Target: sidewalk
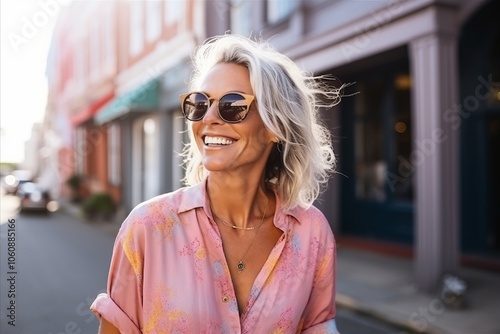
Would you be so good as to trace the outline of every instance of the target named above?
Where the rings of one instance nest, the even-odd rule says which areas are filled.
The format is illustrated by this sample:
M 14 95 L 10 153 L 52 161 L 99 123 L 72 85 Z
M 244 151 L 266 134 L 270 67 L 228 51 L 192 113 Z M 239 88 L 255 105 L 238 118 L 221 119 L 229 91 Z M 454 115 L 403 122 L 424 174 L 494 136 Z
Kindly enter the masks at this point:
M 82 221 L 89 224 L 93 224 L 105 232 L 115 236 L 118 232 L 122 222 L 125 218 L 124 214 L 121 212 L 118 213 L 112 221 L 101 221 L 93 222 L 86 220 L 81 210 L 80 206 L 67 200 L 63 199 L 58 200 L 60 206 L 59 210 L 68 214 L 73 217 Z
M 491 334 L 500 333 L 500 274 L 468 268 L 460 268 L 457 276 L 465 281 L 468 287 L 465 296 L 465 307 L 461 309 L 454 309 L 444 305 L 437 294 L 433 295 L 419 292 L 414 282 L 412 261 L 399 258 L 346 248 L 339 247 L 337 251 L 337 295 L 336 299 L 338 307 L 345 307 L 371 316 L 418 333 L 439 334 Z

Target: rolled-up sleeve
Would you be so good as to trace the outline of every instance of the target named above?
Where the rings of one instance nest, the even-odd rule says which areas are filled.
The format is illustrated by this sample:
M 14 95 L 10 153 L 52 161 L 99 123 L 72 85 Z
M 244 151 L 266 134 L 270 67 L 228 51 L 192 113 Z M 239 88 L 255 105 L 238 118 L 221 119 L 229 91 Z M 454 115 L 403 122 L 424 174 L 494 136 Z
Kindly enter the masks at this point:
M 107 293 L 103 293 L 99 294 L 92 304 L 90 309 L 99 319 L 103 318 L 119 329 L 121 333 L 141 333 L 141 328 L 143 323 L 142 304 L 142 280 L 144 252 L 144 234 L 140 224 L 134 224 L 133 218 L 129 218 L 123 224 L 116 239 L 113 251 L 108 278 L 107 289 Z
M 119 329 L 120 333 L 135 334 L 141 334 L 141 330 L 137 326 L 132 319 L 130 319 L 126 313 L 105 293 L 101 293 L 96 298 L 91 306 L 91 310 L 99 319 L 104 318 L 109 322 Z

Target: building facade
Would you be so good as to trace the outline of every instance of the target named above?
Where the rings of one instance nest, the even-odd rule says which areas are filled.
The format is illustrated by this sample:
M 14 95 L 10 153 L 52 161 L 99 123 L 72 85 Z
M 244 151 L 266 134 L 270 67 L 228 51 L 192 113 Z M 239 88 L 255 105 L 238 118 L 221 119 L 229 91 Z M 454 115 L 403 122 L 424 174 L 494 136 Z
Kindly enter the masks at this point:
M 99 192 L 110 193 L 126 214 L 137 204 L 149 198 L 180 187 L 183 175 L 179 153 L 183 147 L 185 123 L 179 109 L 178 96 L 185 90 L 190 71 L 189 58 L 194 48 L 204 37 L 200 21 L 200 8 L 195 8 L 192 1 L 88 1 L 73 3 L 63 10 L 55 30 L 48 61 L 49 97 L 46 123 L 62 139 L 56 150 L 60 156 L 52 163 L 58 166 L 59 183 L 63 195 L 69 193 L 63 183 L 72 175 L 83 176 L 84 196 Z
M 334 109 L 321 112 L 333 134 L 338 158 L 338 174 L 333 177 L 328 188 L 317 203 L 329 219 L 340 243 L 414 257 L 416 281 L 423 290 L 435 289 L 443 273 L 453 273 L 461 263 L 499 270 L 500 238 L 498 159 L 494 149 L 499 147 L 500 85 L 500 25 L 493 14 L 500 12 L 499 4 L 495 1 L 437 0 L 402 0 L 365 2 L 312 0 L 296 1 L 232 1 L 213 3 L 207 24 L 208 35 L 220 34 L 226 31 L 263 37 L 307 70 L 319 75 L 326 74 L 336 78 L 336 85 L 347 84 L 342 102 Z
M 107 180 L 107 144 L 108 128 L 95 125 L 93 118 L 101 108 L 113 98 L 115 93 L 114 78 L 117 73 L 116 50 L 117 18 L 116 11 L 117 3 L 112 1 L 101 4 L 92 1 L 88 2 L 76 2 L 62 9 L 54 31 L 48 58 L 46 74 L 48 79 L 49 93 L 44 124 L 47 132 L 52 138 L 58 138 L 49 146 L 53 156 L 52 167 L 55 171 L 59 182 L 54 192 L 66 196 L 69 191 L 66 186 L 66 181 L 73 175 L 81 175 L 84 179 L 82 194 L 110 191 L 118 201 L 121 193 Z
M 95 124 L 106 127 L 110 133 L 108 144 L 110 150 L 115 149 L 108 157 L 108 174 L 114 184 L 121 187 L 123 196 L 121 203 L 127 212 L 144 200 L 179 187 L 182 176 L 181 160 L 175 152 L 181 152 L 184 126 L 178 105 L 178 94 L 186 88 L 185 78 L 189 75 L 189 57 L 198 40 L 195 21 L 196 10 L 189 1 L 133 1 L 129 2 L 117 2 L 118 20 L 117 48 L 116 57 L 118 64 L 117 74 L 114 80 L 115 88 L 115 98 L 98 112 L 93 120 Z

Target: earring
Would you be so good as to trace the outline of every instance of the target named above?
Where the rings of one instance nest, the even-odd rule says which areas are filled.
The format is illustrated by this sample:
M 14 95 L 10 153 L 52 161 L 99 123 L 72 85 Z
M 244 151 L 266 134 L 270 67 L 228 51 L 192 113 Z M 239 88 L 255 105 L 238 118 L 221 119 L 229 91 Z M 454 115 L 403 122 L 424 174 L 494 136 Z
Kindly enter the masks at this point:
M 276 147 L 279 152 L 282 153 L 284 149 L 284 146 L 282 141 L 278 141 L 276 144 Z

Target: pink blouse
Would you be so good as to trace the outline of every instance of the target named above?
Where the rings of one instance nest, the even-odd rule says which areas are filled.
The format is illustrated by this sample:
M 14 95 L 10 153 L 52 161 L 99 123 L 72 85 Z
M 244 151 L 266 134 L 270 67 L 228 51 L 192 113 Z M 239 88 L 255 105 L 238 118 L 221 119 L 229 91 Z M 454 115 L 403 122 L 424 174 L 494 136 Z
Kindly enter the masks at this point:
M 205 181 L 197 185 L 159 196 L 141 204 L 134 209 L 121 227 L 115 242 L 108 279 L 107 294 L 99 294 L 90 308 L 98 318 L 103 317 L 124 333 L 336 333 L 334 296 L 335 292 L 335 266 L 336 254 L 333 233 L 326 219 L 320 211 L 314 207 L 307 209 L 296 208 L 286 213 L 278 199 L 274 223 L 283 233 L 254 282 L 246 308 L 240 316 L 230 274 L 223 251 L 219 230 L 212 217 L 206 193 Z

